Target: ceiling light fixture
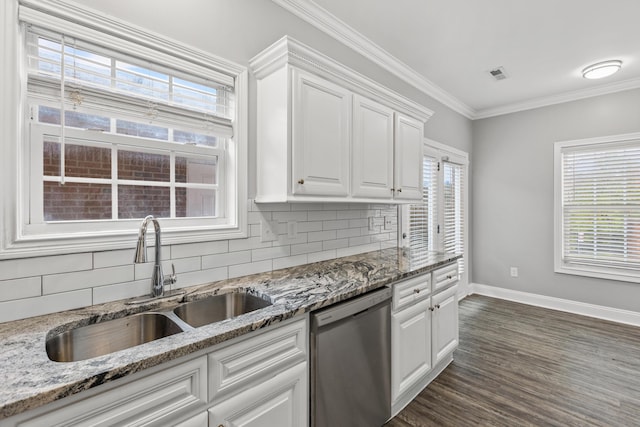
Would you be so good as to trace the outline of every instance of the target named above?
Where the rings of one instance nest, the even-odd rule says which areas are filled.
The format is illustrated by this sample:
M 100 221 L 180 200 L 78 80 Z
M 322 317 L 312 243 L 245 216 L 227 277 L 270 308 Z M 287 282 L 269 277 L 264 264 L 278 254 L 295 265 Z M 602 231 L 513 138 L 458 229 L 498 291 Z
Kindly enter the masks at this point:
M 583 69 L 582 72 L 583 77 L 589 79 L 598 79 L 602 78 L 607 77 L 619 71 L 622 65 L 622 61 L 618 60 L 610 60 L 591 65 Z

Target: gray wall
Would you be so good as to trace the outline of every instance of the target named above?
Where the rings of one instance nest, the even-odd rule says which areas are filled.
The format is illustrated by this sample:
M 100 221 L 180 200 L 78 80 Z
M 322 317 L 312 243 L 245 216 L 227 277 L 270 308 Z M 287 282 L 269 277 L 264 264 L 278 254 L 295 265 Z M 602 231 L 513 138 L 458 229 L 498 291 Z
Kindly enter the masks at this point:
M 636 311 L 640 311 L 640 284 L 553 273 L 553 143 L 557 141 L 621 134 L 640 131 L 640 90 L 632 90 L 473 122 L 473 187 L 472 200 L 473 217 L 472 224 L 474 268 L 472 282 L 594 304 Z M 510 278 L 509 266 L 519 267 L 519 278 Z

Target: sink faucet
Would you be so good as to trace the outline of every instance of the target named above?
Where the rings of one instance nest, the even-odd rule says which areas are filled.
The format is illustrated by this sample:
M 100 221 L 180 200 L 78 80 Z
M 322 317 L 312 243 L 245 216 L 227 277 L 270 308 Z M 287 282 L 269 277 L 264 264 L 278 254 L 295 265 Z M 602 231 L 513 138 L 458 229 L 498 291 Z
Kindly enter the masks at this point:
M 151 297 L 159 297 L 164 295 L 164 286 L 172 284 L 177 281 L 177 277 L 175 273 L 175 268 L 172 263 L 172 274 L 165 278 L 164 277 L 161 264 L 161 235 L 159 221 L 152 215 L 147 215 L 144 219 L 140 227 L 134 260 L 134 263 L 143 263 L 147 262 L 146 251 L 146 233 L 149 222 L 153 222 L 155 233 L 155 260 L 154 269 L 152 277 Z

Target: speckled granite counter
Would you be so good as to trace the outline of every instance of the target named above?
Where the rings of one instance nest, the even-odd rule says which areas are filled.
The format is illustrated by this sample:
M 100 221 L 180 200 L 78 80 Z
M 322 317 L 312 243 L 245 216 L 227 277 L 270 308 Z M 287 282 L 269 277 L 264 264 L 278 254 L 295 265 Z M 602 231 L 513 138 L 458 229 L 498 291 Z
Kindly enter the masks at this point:
M 188 288 L 188 294 L 157 302 L 135 305 L 127 305 L 121 301 L 0 324 L 0 419 L 8 417 L 177 358 L 281 321 L 352 297 L 383 286 L 403 278 L 429 271 L 457 259 L 458 255 L 434 253 L 419 262 L 412 261 L 406 252 L 393 248 L 260 274 L 242 277 Z M 45 342 L 48 332 L 61 332 L 75 327 L 149 310 L 160 311 L 172 310 L 179 302 L 195 300 L 215 294 L 243 290 L 270 300 L 274 305 L 241 316 L 187 331 L 125 350 L 79 362 L 61 363 L 49 361 L 45 349 Z

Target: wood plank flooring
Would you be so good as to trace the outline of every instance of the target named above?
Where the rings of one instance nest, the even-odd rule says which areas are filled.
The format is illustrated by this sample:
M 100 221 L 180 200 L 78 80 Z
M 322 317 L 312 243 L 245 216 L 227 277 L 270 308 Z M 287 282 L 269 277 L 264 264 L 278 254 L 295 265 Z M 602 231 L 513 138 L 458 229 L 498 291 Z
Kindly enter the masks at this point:
M 384 427 L 434 426 L 640 426 L 640 328 L 476 295 L 472 295 L 460 302 L 460 345 L 454 354 L 454 362 L 399 414 L 387 423 Z

